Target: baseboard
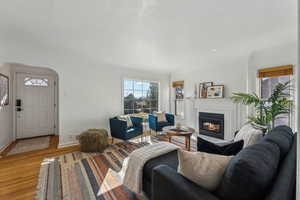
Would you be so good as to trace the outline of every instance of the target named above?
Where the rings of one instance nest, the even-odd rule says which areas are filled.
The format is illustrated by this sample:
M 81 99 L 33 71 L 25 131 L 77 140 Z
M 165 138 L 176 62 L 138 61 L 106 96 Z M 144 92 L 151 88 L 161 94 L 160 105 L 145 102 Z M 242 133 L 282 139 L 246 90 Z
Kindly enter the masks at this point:
M 0 155 L 11 143 L 12 145 L 12 142 L 8 142 L 8 143 L 1 146 L 0 149 Z
M 77 141 L 71 141 L 69 142 L 59 143 L 58 146 L 58 148 L 63 148 L 73 146 L 79 145 L 79 142 Z

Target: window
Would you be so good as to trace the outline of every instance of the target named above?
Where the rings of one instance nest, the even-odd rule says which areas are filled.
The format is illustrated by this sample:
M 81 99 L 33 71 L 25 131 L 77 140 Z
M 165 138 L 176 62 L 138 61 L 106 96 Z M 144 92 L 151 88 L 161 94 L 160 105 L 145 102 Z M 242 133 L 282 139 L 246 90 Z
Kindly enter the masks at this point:
M 259 70 L 258 72 L 258 76 L 260 79 L 260 93 L 261 97 L 265 99 L 269 98 L 272 92 L 278 83 L 284 83 L 292 80 L 293 70 L 293 66 L 289 65 L 287 66 L 283 66 L 265 69 Z M 293 113 L 289 113 L 291 114 L 285 114 L 281 116 L 277 119 L 275 121 L 275 126 L 284 125 L 292 126 L 292 123 Z M 292 98 L 292 93 L 291 96 L 290 98 Z
M 43 87 L 47 87 L 48 85 L 48 79 L 44 79 L 36 78 L 26 77 L 24 80 L 24 85 L 27 86 L 34 86 Z
M 181 118 L 182 119 L 184 119 L 184 81 L 176 81 L 172 83 L 173 87 L 175 90 L 175 115 Z
M 269 98 L 272 92 L 275 88 L 278 83 L 284 83 L 291 80 L 291 76 L 280 76 L 276 77 L 267 77 L 261 78 L 261 97 L 265 99 Z
M 158 107 L 159 103 L 158 101 L 159 93 L 159 83 L 155 82 L 144 81 L 132 80 L 124 80 L 124 87 L 123 91 L 124 95 L 124 114 L 140 113 L 141 112 L 147 113 L 151 113 L 154 111 L 158 111 Z
M 2 74 L 0 74 L 0 109 L 4 106 L 9 105 L 9 77 Z

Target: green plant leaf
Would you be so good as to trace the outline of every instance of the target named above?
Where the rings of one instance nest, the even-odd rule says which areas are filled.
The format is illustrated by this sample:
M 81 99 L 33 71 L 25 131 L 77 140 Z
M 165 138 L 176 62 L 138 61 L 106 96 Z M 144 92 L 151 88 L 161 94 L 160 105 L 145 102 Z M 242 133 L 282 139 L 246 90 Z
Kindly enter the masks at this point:
M 254 122 L 261 125 L 268 126 L 272 123 L 274 124 L 274 120 L 278 117 L 283 114 L 289 114 L 293 107 L 293 102 L 290 98 L 290 95 L 292 88 L 291 80 L 287 82 L 277 84 L 275 88 L 268 99 L 264 99 L 260 98 L 257 94 L 253 93 L 254 94 L 240 93 L 233 93 L 231 99 L 234 103 L 248 105 L 254 105 L 255 110 L 256 114 L 255 116 L 249 116 L 248 118 L 250 122 Z

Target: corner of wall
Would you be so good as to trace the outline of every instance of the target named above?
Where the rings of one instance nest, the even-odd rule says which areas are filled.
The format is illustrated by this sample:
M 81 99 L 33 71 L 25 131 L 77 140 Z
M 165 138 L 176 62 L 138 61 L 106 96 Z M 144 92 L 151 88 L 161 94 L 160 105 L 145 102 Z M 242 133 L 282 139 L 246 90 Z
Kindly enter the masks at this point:
M 71 146 L 78 145 L 78 143 L 79 145 L 78 140 L 76 140 L 76 136 L 75 135 L 65 134 L 60 134 L 59 137 L 59 141 L 58 148 L 61 148 Z

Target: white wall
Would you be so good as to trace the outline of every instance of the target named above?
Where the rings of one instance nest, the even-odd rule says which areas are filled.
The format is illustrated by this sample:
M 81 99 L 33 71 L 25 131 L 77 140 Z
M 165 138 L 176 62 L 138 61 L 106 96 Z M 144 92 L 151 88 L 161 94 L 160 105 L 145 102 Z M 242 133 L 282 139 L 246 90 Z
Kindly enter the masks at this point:
M 4 108 L 0 108 L 0 152 L 8 145 L 13 141 L 13 134 L 12 115 L 12 103 L 11 88 L 10 91 L 10 97 L 9 95 L 10 104 L 7 106 L 2 107 Z M 10 78 L 11 77 L 10 68 L 6 65 L 0 65 L 0 73 L 5 75 L 9 77 Z M 10 80 L 10 87 L 11 85 L 11 78 Z
M 225 98 L 229 98 L 233 92 L 246 92 L 246 86 L 247 62 L 247 57 L 238 57 L 230 60 L 219 60 L 218 62 L 205 65 L 200 65 L 201 69 L 194 71 L 190 72 L 172 73 L 171 77 L 171 81 L 184 80 L 185 97 L 193 97 L 194 93 L 195 84 L 199 85 L 200 82 L 214 82 L 215 86 L 220 84 L 225 86 Z M 195 128 L 197 127 L 196 110 L 194 107 L 192 100 L 186 99 L 185 102 L 185 116 L 184 123 Z M 174 113 L 174 89 L 171 89 L 172 91 L 171 100 L 172 110 Z M 242 115 L 245 116 L 245 110 L 243 107 Z
M 258 86 L 257 75 L 257 70 L 259 69 L 278 66 L 291 64 L 293 64 L 297 74 L 298 67 L 299 69 L 297 58 L 297 51 L 298 53 L 297 47 L 297 43 L 295 42 L 293 43 L 289 43 L 272 47 L 265 49 L 255 51 L 251 54 L 249 58 L 247 86 L 247 91 L 250 92 L 254 92 L 252 91 L 258 92 L 257 90 Z M 299 89 L 299 88 L 296 87 L 295 95 L 296 101 L 294 102 L 297 102 L 297 93 Z M 292 127 L 296 129 L 296 127 L 297 123 L 292 123 Z M 298 104 L 296 103 L 295 111 L 296 110 L 298 109 Z M 294 79 L 296 81 L 297 81 L 296 76 L 295 74 Z M 295 121 L 293 122 L 296 122 L 296 118 Z
M 58 58 L 54 63 L 60 63 L 50 66 L 49 65 L 33 64 L 36 66 L 41 66 L 48 67 L 56 71 L 59 77 L 59 127 L 60 145 L 67 145 L 75 143 L 75 136 L 79 134 L 83 131 L 90 128 L 104 128 L 109 129 L 109 118 L 122 113 L 122 89 L 123 77 L 143 80 L 158 81 L 160 84 L 160 110 L 169 111 L 169 75 L 167 74 L 152 73 L 148 71 L 144 71 L 129 69 L 123 67 L 115 66 L 107 64 L 93 65 L 90 63 L 79 62 L 78 58 L 76 63 L 73 59 L 63 61 Z M 21 69 L 23 71 L 25 70 L 24 66 L 19 64 L 10 63 L 9 66 L 16 71 Z M 29 71 L 33 71 L 30 67 Z
M 126 69 L 113 66 L 102 66 L 79 67 L 74 70 L 70 70 L 70 67 L 61 67 L 56 69 L 60 78 L 60 98 L 59 96 L 60 102 L 60 144 L 66 144 L 75 139 L 69 136 L 72 135 L 76 135 L 89 128 L 109 128 L 109 118 L 122 113 L 122 81 L 124 77 L 145 80 L 160 81 L 160 102 L 161 110 L 165 110 L 168 111 L 169 89 L 169 81 L 167 75 L 155 74 L 147 72 Z
M 230 97 L 233 92 L 257 92 L 257 80 L 256 76 L 257 70 L 261 68 L 278 66 L 282 65 L 293 64 L 298 71 L 297 58 L 297 43 L 287 43 L 280 45 L 255 51 L 244 57 L 240 56 L 228 58 L 226 61 L 216 57 L 215 61 L 205 65 L 199 65 L 199 70 L 187 72 L 179 72 L 171 74 L 171 81 L 185 80 L 185 97 L 193 97 L 195 84 L 199 84 L 201 82 L 214 82 L 214 84 L 221 84 L 225 85 L 225 98 Z M 186 99 L 185 102 L 185 116 L 184 123 L 195 128 L 197 122 L 195 110 L 193 105 L 193 101 Z M 242 106 L 242 123 L 247 121 L 247 115 L 251 112 L 246 106 Z M 171 108 L 174 113 L 174 89 L 171 89 Z M 295 111 L 298 108 L 296 104 Z M 296 124 L 293 125 L 295 128 Z

